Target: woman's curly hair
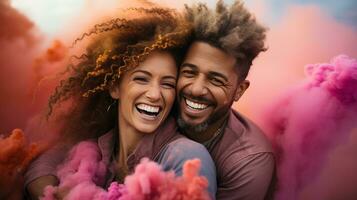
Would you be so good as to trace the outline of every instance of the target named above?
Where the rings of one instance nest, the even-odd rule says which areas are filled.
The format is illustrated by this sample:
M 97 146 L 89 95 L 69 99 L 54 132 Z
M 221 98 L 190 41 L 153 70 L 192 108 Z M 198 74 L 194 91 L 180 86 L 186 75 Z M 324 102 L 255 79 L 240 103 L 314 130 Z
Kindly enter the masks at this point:
M 54 93 L 50 96 L 48 104 L 49 110 L 47 117 L 51 115 L 61 102 L 70 101 L 71 107 L 60 118 L 65 120 L 63 131 L 67 134 L 73 134 L 73 132 L 85 132 L 86 137 L 95 137 L 113 128 L 117 121 L 117 109 L 108 109 L 114 101 L 111 97 L 108 91 L 114 84 L 117 84 L 122 74 L 135 67 L 147 57 L 152 52 L 158 50 L 169 51 L 174 57 L 177 63 L 184 56 L 184 51 L 187 47 L 191 30 L 191 26 L 185 22 L 184 18 L 172 9 L 156 7 L 149 8 L 130 8 L 124 11 L 129 13 L 131 17 L 121 18 L 116 18 L 100 24 L 96 24 L 90 31 L 85 33 L 74 41 L 72 47 L 85 38 L 91 39 L 84 54 L 78 57 L 78 63 L 70 65 L 67 71 L 68 77 L 60 81 L 60 83 L 55 89 Z

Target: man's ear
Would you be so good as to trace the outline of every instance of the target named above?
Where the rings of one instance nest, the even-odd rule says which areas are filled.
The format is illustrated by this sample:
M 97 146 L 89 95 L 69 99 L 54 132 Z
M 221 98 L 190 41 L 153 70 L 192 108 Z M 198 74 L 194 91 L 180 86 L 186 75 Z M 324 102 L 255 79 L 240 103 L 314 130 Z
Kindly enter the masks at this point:
M 112 86 L 109 90 L 109 92 L 112 98 L 115 99 L 119 99 L 120 96 L 119 87 L 117 84 L 116 86 Z
M 250 84 L 251 83 L 247 80 L 243 80 L 239 85 L 237 89 L 234 97 L 234 101 L 238 101 L 243 94 L 248 88 Z

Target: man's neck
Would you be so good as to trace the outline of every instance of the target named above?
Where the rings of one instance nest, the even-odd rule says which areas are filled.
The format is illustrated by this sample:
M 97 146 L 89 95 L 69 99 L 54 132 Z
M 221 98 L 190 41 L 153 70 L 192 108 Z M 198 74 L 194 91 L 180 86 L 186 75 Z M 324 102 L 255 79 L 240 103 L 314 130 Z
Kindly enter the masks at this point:
M 219 130 L 225 128 L 223 127 L 226 121 L 227 119 L 228 121 L 228 115 L 225 115 L 219 120 L 209 125 L 205 131 L 200 132 L 196 132 L 192 130 L 185 130 L 185 135 L 196 142 L 203 143 L 211 139 L 217 135 L 215 134 L 219 132 L 224 130 Z

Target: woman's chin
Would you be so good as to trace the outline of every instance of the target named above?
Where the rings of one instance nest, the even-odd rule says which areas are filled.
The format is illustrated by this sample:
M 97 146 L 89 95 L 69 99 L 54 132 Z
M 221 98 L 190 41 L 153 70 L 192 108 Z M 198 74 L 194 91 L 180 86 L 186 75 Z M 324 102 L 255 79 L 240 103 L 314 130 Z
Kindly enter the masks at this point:
M 158 127 L 158 125 L 152 125 L 144 124 L 146 125 L 141 125 L 136 127 L 136 128 L 138 131 L 139 132 L 145 134 L 153 134 L 156 130 Z

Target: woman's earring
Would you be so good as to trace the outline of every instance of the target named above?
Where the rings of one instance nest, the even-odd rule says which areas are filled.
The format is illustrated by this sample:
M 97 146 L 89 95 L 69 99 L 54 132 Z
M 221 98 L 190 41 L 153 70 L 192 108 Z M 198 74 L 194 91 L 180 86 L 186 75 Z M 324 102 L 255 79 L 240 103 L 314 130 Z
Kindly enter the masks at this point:
M 110 104 L 107 109 L 107 112 L 109 112 L 109 111 L 113 105 L 115 105 L 117 102 L 117 100 L 114 100 L 113 103 Z

